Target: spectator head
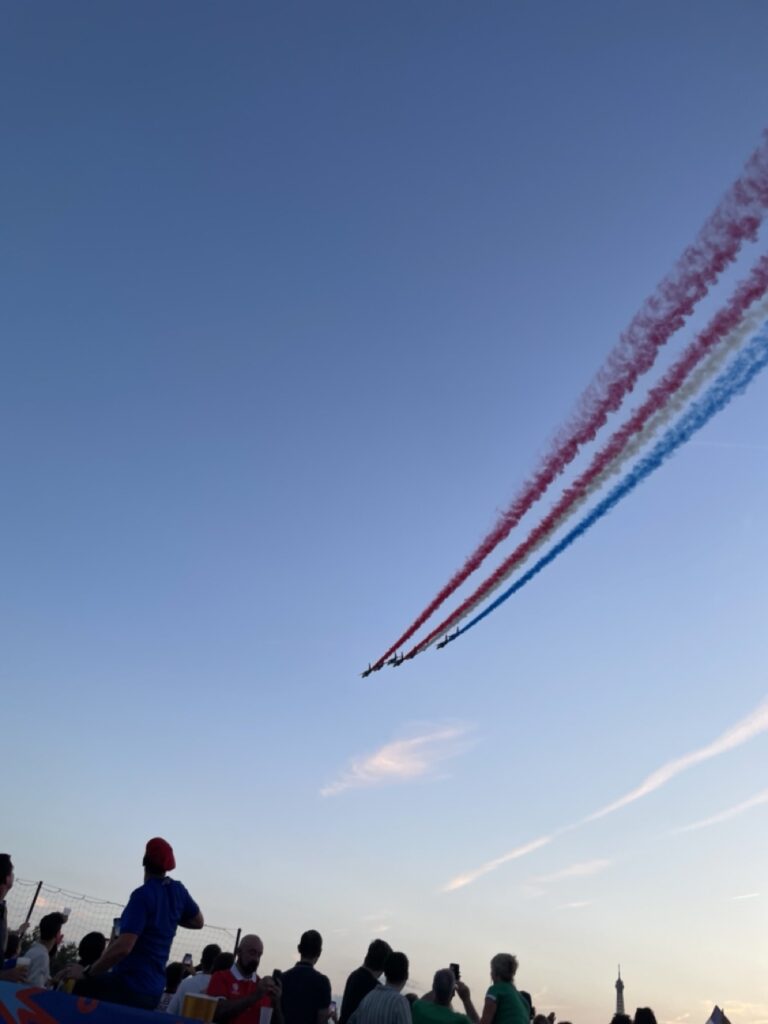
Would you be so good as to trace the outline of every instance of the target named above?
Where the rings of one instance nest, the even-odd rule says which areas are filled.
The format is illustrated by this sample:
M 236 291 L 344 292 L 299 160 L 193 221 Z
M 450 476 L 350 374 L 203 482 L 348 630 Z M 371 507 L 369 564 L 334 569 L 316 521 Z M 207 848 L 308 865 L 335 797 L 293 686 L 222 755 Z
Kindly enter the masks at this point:
M 298 947 L 298 951 L 302 960 L 315 961 L 319 958 L 322 952 L 322 938 L 319 932 L 315 930 L 307 930 L 302 935 Z
M 386 961 L 384 968 L 384 972 L 388 986 L 400 989 L 404 986 L 408 979 L 409 971 L 409 964 L 407 956 L 401 952 L 391 952 Z
M 212 973 L 213 964 L 218 956 L 222 953 L 219 945 L 215 944 L 210 944 L 205 946 L 202 952 L 200 964 L 198 966 L 197 970 L 202 973 L 208 974 Z
M 414 1003 L 418 1001 L 418 996 L 414 993 L 408 993 L 404 995 L 412 1007 Z
M 648 1007 L 643 1007 L 638 1009 L 637 1007 L 634 1018 L 634 1024 L 657 1024 L 654 1012 Z
M 535 1014 L 535 1008 L 533 1007 L 531 994 L 526 991 L 518 990 L 518 994 L 522 997 L 528 1009 L 529 1015 L 529 1020 L 533 1021 Z
M 383 971 L 387 959 L 392 952 L 391 948 L 387 942 L 381 939 L 376 939 L 370 943 L 364 962 L 364 966 L 379 977 Z
M 78 946 L 78 953 L 80 964 L 84 967 L 90 966 L 100 958 L 106 947 L 107 941 L 105 936 L 99 932 L 92 932 L 85 935 Z
M 176 992 L 180 983 L 184 976 L 184 965 L 180 962 L 174 962 L 167 965 L 165 972 L 166 981 L 165 988 L 165 992 L 172 994 Z
M 233 953 L 229 952 L 222 952 L 217 955 L 212 964 L 211 969 L 211 974 L 221 971 L 230 970 L 235 961 L 235 957 Z
M 490 963 L 491 977 L 494 982 L 506 982 L 511 983 L 515 976 L 518 966 L 518 962 L 515 956 L 505 953 L 499 953 L 494 956 Z
M 40 921 L 39 926 L 40 940 L 42 944 L 51 943 L 57 945 L 61 938 L 61 930 L 66 920 L 65 916 L 59 912 L 54 912 L 43 917 Z
M 147 875 L 154 877 L 162 877 L 169 871 L 173 870 L 176 865 L 173 849 L 168 842 L 160 837 L 156 837 L 147 841 L 144 857 L 142 863 Z
M 263 952 L 263 943 L 259 937 L 253 934 L 242 937 L 237 950 L 237 965 L 242 974 L 249 977 L 258 969 Z
M 14 882 L 14 870 L 11 858 L 9 854 L 2 853 L 0 856 L 0 899 L 2 899 L 12 887 Z
M 449 1006 L 456 990 L 456 980 L 453 971 L 449 968 L 445 968 L 437 971 L 434 976 L 432 989 L 434 994 L 434 999 L 435 1003 L 442 1006 Z

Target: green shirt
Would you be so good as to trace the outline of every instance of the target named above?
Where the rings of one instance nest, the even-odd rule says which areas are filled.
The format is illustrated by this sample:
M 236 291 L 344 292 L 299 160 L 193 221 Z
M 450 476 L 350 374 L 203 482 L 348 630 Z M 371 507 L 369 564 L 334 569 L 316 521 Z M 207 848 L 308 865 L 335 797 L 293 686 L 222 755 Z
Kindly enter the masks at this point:
M 513 984 L 506 982 L 496 982 L 487 991 L 486 998 L 496 1002 L 497 1008 L 492 1024 L 529 1024 L 529 1009 Z
M 412 1017 L 414 1024 L 470 1024 L 469 1019 L 465 1014 L 455 1012 L 448 1006 L 443 1006 L 428 1000 L 417 1000 L 411 1006 Z

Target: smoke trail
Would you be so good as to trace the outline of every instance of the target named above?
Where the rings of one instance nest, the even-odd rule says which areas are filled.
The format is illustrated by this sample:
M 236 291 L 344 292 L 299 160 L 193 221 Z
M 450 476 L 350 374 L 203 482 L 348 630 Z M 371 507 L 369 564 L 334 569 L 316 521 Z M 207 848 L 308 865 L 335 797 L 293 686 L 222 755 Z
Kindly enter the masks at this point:
M 590 465 L 562 495 L 558 502 L 528 536 L 468 598 L 405 655 L 408 659 L 425 650 L 460 621 L 509 578 L 512 573 L 550 538 L 568 516 L 572 516 L 609 478 L 622 470 L 662 428 L 666 426 L 719 370 L 728 356 L 738 348 L 746 337 L 753 333 L 768 314 L 764 301 L 744 318 L 744 311 L 768 290 L 768 255 L 758 260 L 746 281 L 739 285 L 730 300 L 649 393 L 645 401 L 594 457 Z
M 695 402 L 674 427 L 670 428 L 649 454 L 644 457 L 622 482 L 615 487 L 589 514 L 526 573 L 465 626 L 461 628 L 447 640 L 451 642 L 475 626 L 531 580 L 655 470 L 678 448 L 686 442 L 737 395 L 742 392 L 768 363 L 768 323 L 766 323 L 729 368 L 719 377 L 703 397 Z
M 616 410 L 641 375 L 652 366 L 659 350 L 680 327 L 726 266 L 734 260 L 744 242 L 755 237 L 768 203 L 768 135 L 748 160 L 742 175 L 731 187 L 700 231 L 695 243 L 687 248 L 677 262 L 673 271 L 663 279 L 635 316 L 604 364 L 579 400 L 576 411 L 557 437 L 550 453 L 480 544 L 432 601 L 403 633 L 373 665 L 374 670 L 379 669 L 483 562 L 573 459 L 582 445 L 593 440 L 611 412 Z

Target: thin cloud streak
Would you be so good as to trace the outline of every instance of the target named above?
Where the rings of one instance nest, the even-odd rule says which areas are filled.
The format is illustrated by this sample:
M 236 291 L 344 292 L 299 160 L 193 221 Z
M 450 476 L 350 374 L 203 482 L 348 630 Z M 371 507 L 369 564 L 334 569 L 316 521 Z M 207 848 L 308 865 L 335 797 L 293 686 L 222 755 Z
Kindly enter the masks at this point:
M 638 787 L 585 818 L 579 824 L 585 824 L 602 818 L 642 798 L 659 789 L 678 775 L 696 765 L 730 751 L 747 742 L 768 729 L 768 700 L 764 700 L 755 710 L 708 745 L 666 763 L 646 777 Z
M 555 835 L 547 835 L 539 838 L 517 847 L 474 870 L 455 877 L 442 888 L 444 892 L 454 891 L 472 883 L 482 876 L 511 861 L 521 858 L 550 843 Z
M 353 761 L 348 769 L 336 780 L 320 790 L 320 795 L 324 797 L 334 796 L 349 789 L 365 788 L 386 783 L 405 782 L 429 776 L 436 764 L 457 755 L 467 749 L 469 726 L 453 726 L 432 727 L 433 731 L 410 738 L 392 741 L 371 754 Z
M 534 879 L 534 882 L 541 883 L 549 883 L 576 877 L 585 877 L 597 874 L 612 866 L 613 861 L 606 859 L 596 859 L 591 861 L 574 864 L 561 870 L 548 875 L 540 876 Z
M 683 833 L 708 827 L 731 819 L 757 806 L 768 803 L 768 788 L 750 798 L 736 805 L 710 817 L 676 829 L 673 834 Z
M 557 836 L 609 815 L 661 788 L 678 775 L 696 765 L 730 751 L 740 746 L 768 730 L 768 699 L 764 699 L 761 704 L 710 744 L 666 763 L 646 777 L 636 788 L 574 824 L 562 827 L 547 835 L 516 848 L 476 869 L 457 876 L 444 886 L 443 892 L 453 891 L 472 883 L 506 863 L 528 854 L 548 844 Z
M 760 897 L 760 892 L 754 892 L 750 893 L 739 895 L 732 897 L 732 901 L 737 901 L 748 900 Z

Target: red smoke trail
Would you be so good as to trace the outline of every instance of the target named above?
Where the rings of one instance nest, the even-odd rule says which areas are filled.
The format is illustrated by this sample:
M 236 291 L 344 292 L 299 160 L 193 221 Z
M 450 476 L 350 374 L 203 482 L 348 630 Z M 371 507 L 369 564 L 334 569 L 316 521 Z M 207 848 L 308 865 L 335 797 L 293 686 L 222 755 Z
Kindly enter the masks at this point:
M 539 469 L 505 511 L 491 531 L 426 608 L 371 668 L 379 669 L 483 562 L 574 458 L 582 445 L 593 440 L 611 412 L 615 411 L 641 375 L 652 366 L 659 350 L 680 327 L 726 266 L 734 260 L 745 240 L 754 240 L 768 204 L 768 134 L 748 161 L 741 177 L 733 184 L 700 231 L 695 243 L 685 250 L 671 273 L 665 277 L 635 316 L 601 369 L 581 397 L 576 412 L 557 437 L 554 448 L 545 458 Z
M 683 385 L 697 365 L 740 323 L 750 306 L 768 291 L 768 254 L 758 260 L 747 279 L 739 285 L 729 301 L 686 349 L 681 357 L 650 391 L 646 399 L 594 457 L 590 465 L 564 492 L 555 506 L 501 565 L 453 612 L 406 654 L 406 658 L 413 657 L 462 618 L 492 590 L 503 581 L 542 539 L 556 528 L 572 507 L 587 491 L 590 486 L 656 413 L 660 411 Z

